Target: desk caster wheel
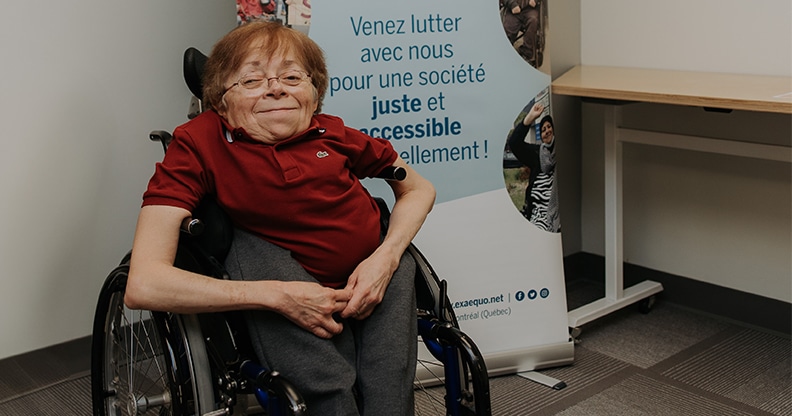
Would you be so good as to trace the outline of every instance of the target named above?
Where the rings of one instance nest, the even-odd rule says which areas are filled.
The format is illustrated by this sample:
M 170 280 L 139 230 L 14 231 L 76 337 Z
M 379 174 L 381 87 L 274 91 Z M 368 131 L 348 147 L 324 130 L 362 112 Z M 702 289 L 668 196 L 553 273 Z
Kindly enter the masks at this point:
M 655 294 L 641 300 L 638 305 L 639 305 L 639 309 L 641 313 L 646 314 L 648 314 L 653 308 L 656 302 L 656 298 Z
M 580 341 L 579 337 L 582 332 L 582 328 L 578 327 L 573 327 L 575 328 L 569 328 L 570 337 L 575 345 L 576 345 L 580 343 Z

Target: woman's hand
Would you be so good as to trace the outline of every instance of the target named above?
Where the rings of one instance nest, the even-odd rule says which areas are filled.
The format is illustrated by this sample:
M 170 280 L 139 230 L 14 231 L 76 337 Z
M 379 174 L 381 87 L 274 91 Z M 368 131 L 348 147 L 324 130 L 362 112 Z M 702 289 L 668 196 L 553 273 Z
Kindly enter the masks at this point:
M 342 332 L 344 326 L 334 319 L 334 314 L 342 312 L 347 306 L 353 292 L 347 289 L 336 290 L 322 286 L 318 283 L 304 282 L 277 282 L 282 284 L 278 291 L 281 292 L 281 300 L 275 310 L 297 325 L 319 337 L 327 339 Z M 269 286 L 275 282 L 268 280 L 266 290 L 272 290 Z
M 349 278 L 346 288 L 352 291 L 352 296 L 346 307 L 341 313 L 341 317 L 362 320 L 371 315 L 375 307 L 382 301 L 393 274 L 398 266 L 398 260 L 385 254 L 378 250 L 358 265 Z
M 523 124 L 527 126 L 531 125 L 542 113 L 544 110 L 544 106 L 540 103 L 535 103 L 526 115 L 523 120 Z

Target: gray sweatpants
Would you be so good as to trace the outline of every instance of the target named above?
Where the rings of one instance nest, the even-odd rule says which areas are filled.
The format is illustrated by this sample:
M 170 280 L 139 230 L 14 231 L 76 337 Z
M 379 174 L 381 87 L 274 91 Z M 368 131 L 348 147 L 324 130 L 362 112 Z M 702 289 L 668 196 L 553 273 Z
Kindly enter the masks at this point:
M 397 416 L 412 415 L 414 411 L 413 385 L 417 356 L 417 338 L 414 285 L 415 263 L 409 255 L 404 254 L 382 302 L 370 317 L 362 321 L 345 320 L 343 332 L 329 340 L 322 339 L 299 327 L 277 313 L 266 311 L 248 311 L 246 317 L 254 349 L 263 365 L 276 370 L 296 386 L 306 400 L 310 414 L 316 416 L 344 416 L 348 415 Z M 225 264 L 233 280 L 248 280 L 316 281 L 287 251 L 244 231 L 236 230 L 234 240 Z

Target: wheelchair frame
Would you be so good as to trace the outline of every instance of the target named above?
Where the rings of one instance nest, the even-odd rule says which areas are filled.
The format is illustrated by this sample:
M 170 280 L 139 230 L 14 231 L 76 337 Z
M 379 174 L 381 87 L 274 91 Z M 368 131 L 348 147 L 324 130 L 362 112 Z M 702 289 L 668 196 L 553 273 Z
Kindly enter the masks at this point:
M 92 343 L 91 382 L 93 412 L 94 416 L 141 415 L 189 415 L 214 416 L 238 414 L 307 415 L 308 410 L 298 390 L 276 371 L 262 367 L 253 360 L 252 348 L 238 312 L 203 314 L 178 314 L 140 310 L 133 311 L 125 307 L 123 299 L 131 254 L 129 252 L 108 276 L 101 290 L 95 312 Z M 444 399 L 445 414 L 451 416 L 489 416 L 491 412 L 488 376 L 484 360 L 472 339 L 461 331 L 446 294 L 446 282 L 439 279 L 421 252 L 412 243 L 407 250 L 416 261 L 416 287 L 418 330 L 428 350 L 443 367 Z M 180 237 L 174 266 L 221 279 L 228 278 L 223 262 L 232 238 L 232 230 L 227 216 L 217 204 L 210 199 L 201 204 Z M 194 48 L 189 48 L 184 55 L 185 78 L 192 92 L 199 98 L 200 88 L 195 87 L 206 58 Z M 149 135 L 152 140 L 160 141 L 165 151 L 171 139 L 170 133 L 155 130 Z M 388 226 L 388 208 L 383 200 L 377 198 L 382 214 L 383 230 Z

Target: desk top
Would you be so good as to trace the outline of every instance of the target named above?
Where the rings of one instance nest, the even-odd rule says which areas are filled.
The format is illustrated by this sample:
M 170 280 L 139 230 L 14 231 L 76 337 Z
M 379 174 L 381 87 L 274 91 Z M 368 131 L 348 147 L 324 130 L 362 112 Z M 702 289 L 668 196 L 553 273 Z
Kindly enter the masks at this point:
M 552 82 L 552 90 L 554 94 L 603 99 L 657 103 L 792 114 L 792 77 L 731 74 L 597 66 L 583 66 L 573 68 Z

